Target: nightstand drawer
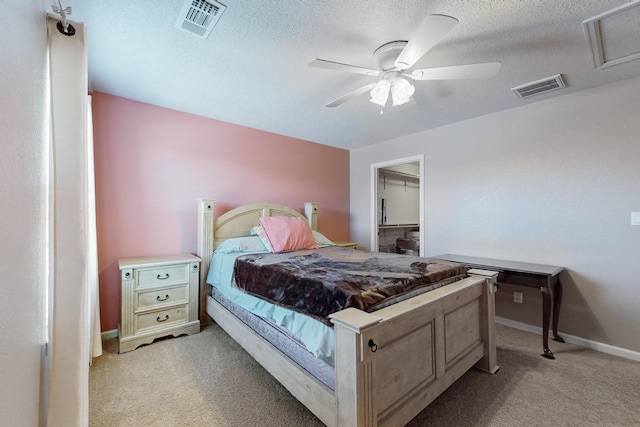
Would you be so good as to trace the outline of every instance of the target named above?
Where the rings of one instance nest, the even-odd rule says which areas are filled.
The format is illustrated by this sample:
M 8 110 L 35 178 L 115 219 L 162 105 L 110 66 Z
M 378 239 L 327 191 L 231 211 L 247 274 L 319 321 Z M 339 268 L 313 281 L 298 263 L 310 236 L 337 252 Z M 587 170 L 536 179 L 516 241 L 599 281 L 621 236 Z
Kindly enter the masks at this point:
M 163 306 L 181 303 L 186 304 L 188 301 L 188 285 L 187 284 L 176 287 L 155 289 L 150 291 L 138 292 L 137 295 L 136 309 L 141 309 L 146 308 L 150 309 L 156 306 Z
M 189 264 L 182 264 L 180 265 L 174 265 L 162 266 L 137 270 L 138 278 L 136 283 L 138 288 L 176 284 L 189 282 Z
M 177 323 L 183 323 L 187 321 L 185 306 L 179 306 L 161 310 L 155 311 L 142 314 L 136 315 L 136 320 L 137 326 L 136 333 L 149 329 L 158 328 L 165 328 L 169 325 Z

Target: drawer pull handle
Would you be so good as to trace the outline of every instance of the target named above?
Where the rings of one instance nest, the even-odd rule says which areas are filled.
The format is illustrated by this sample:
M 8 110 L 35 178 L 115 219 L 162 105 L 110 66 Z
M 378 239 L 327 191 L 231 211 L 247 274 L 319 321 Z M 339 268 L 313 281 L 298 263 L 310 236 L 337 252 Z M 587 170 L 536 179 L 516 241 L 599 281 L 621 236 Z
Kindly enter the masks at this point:
M 159 294 L 156 298 L 157 301 L 165 301 L 169 299 L 169 295 L 167 295 L 169 294 L 165 295 L 165 298 L 161 298 L 161 297 Z
M 167 273 L 166 272 L 165 277 L 161 277 L 158 273 L 157 278 L 159 280 L 165 280 L 169 278 L 169 273 Z
M 164 319 L 162 319 L 158 316 L 156 320 L 158 321 L 156 322 L 163 322 L 169 319 L 169 315 L 167 315 L 169 314 L 165 315 Z

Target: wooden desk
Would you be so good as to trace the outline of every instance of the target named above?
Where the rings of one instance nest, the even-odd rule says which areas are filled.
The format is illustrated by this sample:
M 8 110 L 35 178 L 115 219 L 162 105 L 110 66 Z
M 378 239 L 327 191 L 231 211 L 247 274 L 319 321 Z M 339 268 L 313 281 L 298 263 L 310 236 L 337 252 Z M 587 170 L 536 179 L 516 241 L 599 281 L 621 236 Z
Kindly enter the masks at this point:
M 550 359 L 556 359 L 548 346 L 549 323 L 551 311 L 551 295 L 553 295 L 553 323 L 552 328 L 554 340 L 564 342 L 563 338 L 558 335 L 557 328 L 562 295 L 562 286 L 558 276 L 565 268 L 556 266 L 519 262 L 449 254 L 432 257 L 461 263 L 469 267 L 490 270 L 498 272 L 498 283 L 502 282 L 522 286 L 539 288 L 542 292 L 543 300 L 543 356 Z

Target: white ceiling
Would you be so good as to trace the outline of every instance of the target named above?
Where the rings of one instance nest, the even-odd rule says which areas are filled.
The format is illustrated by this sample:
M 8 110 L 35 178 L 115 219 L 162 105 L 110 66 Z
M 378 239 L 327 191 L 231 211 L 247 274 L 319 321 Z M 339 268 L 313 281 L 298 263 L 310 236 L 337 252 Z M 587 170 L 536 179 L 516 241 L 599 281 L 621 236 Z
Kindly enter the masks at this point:
M 227 7 L 210 36 L 204 40 L 175 27 L 183 0 L 62 0 L 62 6 L 73 6 L 70 20 L 86 23 L 88 30 L 90 89 L 176 110 L 327 145 L 351 149 L 626 78 L 640 75 L 640 59 L 601 69 L 594 67 L 582 21 L 629 2 L 625 0 L 396 0 L 221 0 Z M 445 14 L 459 19 L 458 25 L 416 64 L 416 68 L 499 61 L 503 65 L 497 76 L 486 80 L 415 81 L 414 101 L 401 107 L 386 107 L 383 116 L 366 94 L 335 108 L 324 107 L 328 102 L 377 78 L 308 67 L 308 61 L 318 58 L 375 69 L 371 53 L 382 44 L 396 40 L 408 40 L 422 19 L 428 14 Z M 515 96 L 510 88 L 561 73 L 567 88 L 523 100 Z M 640 15 L 636 7 L 629 18 L 614 20 L 629 25 L 611 32 L 622 39 L 628 33 L 633 41 L 639 39 Z

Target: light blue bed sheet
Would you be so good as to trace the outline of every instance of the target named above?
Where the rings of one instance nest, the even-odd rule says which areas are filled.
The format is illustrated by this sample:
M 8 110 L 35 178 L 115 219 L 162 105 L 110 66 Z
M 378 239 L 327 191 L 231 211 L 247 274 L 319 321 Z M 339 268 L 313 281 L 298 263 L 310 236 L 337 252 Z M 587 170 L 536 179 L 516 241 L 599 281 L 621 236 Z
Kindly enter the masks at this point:
M 229 300 L 256 315 L 273 320 L 277 325 L 286 329 L 296 338 L 316 357 L 324 361 L 334 367 L 334 338 L 333 329 L 310 317 L 275 305 L 243 292 L 232 285 L 233 268 L 235 260 L 238 256 L 257 252 L 245 252 L 223 253 L 216 251 L 212 256 L 207 282 L 221 291 Z

